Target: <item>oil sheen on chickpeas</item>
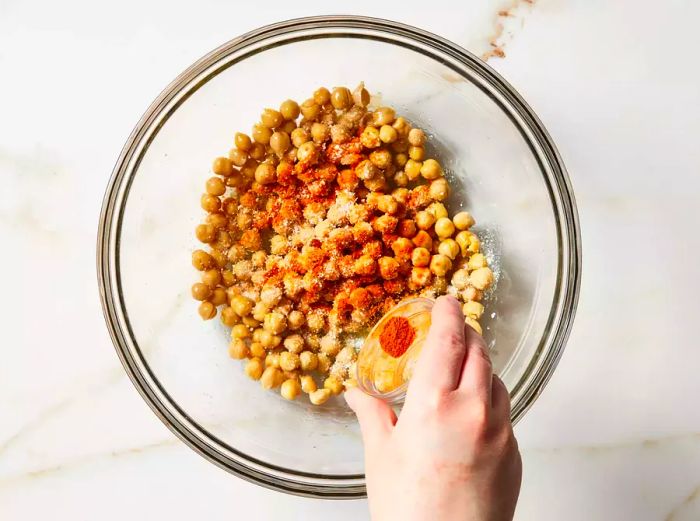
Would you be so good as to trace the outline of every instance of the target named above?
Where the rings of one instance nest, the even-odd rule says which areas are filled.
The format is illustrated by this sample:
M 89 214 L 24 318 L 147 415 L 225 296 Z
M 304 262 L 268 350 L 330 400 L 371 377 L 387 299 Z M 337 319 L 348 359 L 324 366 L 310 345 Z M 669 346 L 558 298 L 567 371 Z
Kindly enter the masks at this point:
M 201 274 L 190 290 L 203 320 L 217 316 L 231 332 L 229 356 L 245 361 L 244 372 L 267 389 L 276 389 L 289 401 L 305 393 L 311 403 L 319 406 L 355 383 L 358 341 L 386 312 L 403 299 L 419 296 L 434 297 L 449 291 L 461 299 L 466 323 L 481 333 L 479 321 L 484 311 L 483 294 L 493 283 L 493 275 L 476 234 L 471 229 L 475 222 L 466 210 L 450 215 L 445 205 L 451 189 L 439 161 L 426 153 L 427 135 L 389 106 L 370 107 L 371 96 L 362 82 L 355 89 L 318 87 L 305 101 L 283 100 L 278 108 L 262 108 L 259 121 L 252 122 L 250 133 L 234 132 L 228 155 L 215 158 L 198 205 L 207 213 L 194 234 L 203 245 L 192 253 L 192 264 Z

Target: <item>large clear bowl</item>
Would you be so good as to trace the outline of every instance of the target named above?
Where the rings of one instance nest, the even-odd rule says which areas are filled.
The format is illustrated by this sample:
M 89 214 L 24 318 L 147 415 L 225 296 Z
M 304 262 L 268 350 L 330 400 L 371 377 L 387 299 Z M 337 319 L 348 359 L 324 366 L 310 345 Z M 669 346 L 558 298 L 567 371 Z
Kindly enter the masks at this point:
M 362 497 L 365 493 L 361 439 L 356 421 L 340 399 L 324 408 L 284 401 L 277 393 L 266 392 L 243 374 L 242 364 L 227 357 L 227 333 L 217 320 L 203 323 L 188 292 L 196 276 L 190 264 L 190 253 L 196 246 L 192 231 L 202 217 L 198 202 L 212 159 L 229 151 L 235 130 L 249 131 L 264 107 L 275 107 L 286 98 L 305 100 L 316 87 L 365 83 L 383 104 L 392 106 L 427 131 L 455 189 L 450 202 L 451 209 L 467 207 L 477 219 L 484 246 L 497 275 L 497 286 L 488 299 L 484 334 L 493 353 L 494 367 L 511 392 L 514 421 L 521 417 L 546 384 L 562 352 L 574 315 L 580 284 L 580 240 L 574 198 L 562 161 L 542 124 L 514 89 L 482 61 L 453 43 L 419 29 L 384 20 L 343 16 L 299 19 L 264 27 L 228 42 L 194 64 L 167 87 L 140 120 L 121 153 L 106 192 L 98 236 L 98 270 L 105 317 L 121 361 L 143 398 L 176 435 L 212 462 L 248 480 L 277 490 L 318 497 Z

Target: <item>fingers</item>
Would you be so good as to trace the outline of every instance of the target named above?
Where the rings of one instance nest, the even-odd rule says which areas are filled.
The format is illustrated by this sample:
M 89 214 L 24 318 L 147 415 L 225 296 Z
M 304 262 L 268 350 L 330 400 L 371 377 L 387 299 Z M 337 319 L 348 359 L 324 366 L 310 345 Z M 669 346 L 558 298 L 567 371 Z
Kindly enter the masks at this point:
M 383 439 L 390 434 L 397 420 L 395 413 L 388 404 L 381 400 L 368 395 L 356 388 L 350 388 L 345 393 L 345 398 L 349 406 L 355 413 L 358 419 L 362 433 L 363 441 L 366 446 L 370 446 Z
M 499 377 L 493 374 L 492 383 L 492 389 L 491 394 L 492 408 L 496 416 L 504 420 L 510 421 L 511 406 L 510 395 L 505 385 Z
M 464 362 L 459 385 L 459 389 L 468 393 L 477 395 L 487 403 L 491 404 L 492 380 L 492 367 L 489 355 L 483 337 L 471 328 L 465 326 L 466 358 Z
M 427 338 L 417 362 L 413 377 L 409 387 L 409 394 L 415 392 L 419 393 L 429 389 L 447 392 L 455 390 L 459 383 L 466 350 L 464 318 L 457 300 L 449 295 L 438 298 L 432 310 L 432 322 Z

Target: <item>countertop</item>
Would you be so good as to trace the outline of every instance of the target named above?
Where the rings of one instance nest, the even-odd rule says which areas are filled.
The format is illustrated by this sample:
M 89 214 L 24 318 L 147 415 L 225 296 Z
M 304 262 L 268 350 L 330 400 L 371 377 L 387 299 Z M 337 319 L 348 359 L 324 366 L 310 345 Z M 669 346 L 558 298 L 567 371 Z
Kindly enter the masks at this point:
M 678 0 L 662 2 L 623 0 L 613 2 L 549 0 L 446 2 L 378 3 L 359 1 L 343 6 L 342 11 L 395 19 L 443 35 L 488 60 L 530 103 L 552 135 L 569 170 L 580 213 L 583 242 L 583 286 L 575 326 L 558 369 L 542 396 L 515 429 L 524 458 L 524 479 L 516 520 L 650 520 L 683 521 L 700 519 L 700 416 L 698 412 L 700 349 L 696 338 L 699 286 L 696 268 L 700 251 L 697 209 L 700 193 L 700 69 L 693 65 L 700 42 L 697 29 L 700 3 Z M 356 520 L 368 518 L 366 501 L 329 502 L 282 495 L 248 484 L 211 465 L 176 439 L 143 402 L 121 368 L 103 323 L 95 272 L 95 237 L 102 196 L 121 146 L 143 111 L 171 79 L 207 51 L 247 30 L 281 19 L 334 12 L 329 2 L 243 4 L 202 0 L 185 8 L 166 2 L 0 2 L 0 195 L 2 356 L 0 360 L 0 518 L 6 520 L 45 519 L 319 519 Z

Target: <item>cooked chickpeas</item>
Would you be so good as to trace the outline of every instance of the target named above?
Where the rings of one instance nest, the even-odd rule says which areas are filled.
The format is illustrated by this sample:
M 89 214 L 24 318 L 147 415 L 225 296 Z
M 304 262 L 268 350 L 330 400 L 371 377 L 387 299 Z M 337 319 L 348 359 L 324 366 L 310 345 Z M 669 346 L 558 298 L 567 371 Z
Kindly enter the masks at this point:
M 327 388 L 323 388 L 309 393 L 309 399 L 312 404 L 317 405 L 321 405 L 328 401 L 331 395 L 331 391 Z
M 408 133 L 408 142 L 413 146 L 422 146 L 426 143 L 426 138 L 425 134 L 423 130 L 416 128 L 412 128 Z
M 282 370 L 288 371 L 292 371 L 300 367 L 300 358 L 298 354 L 287 351 L 283 351 L 280 355 L 279 365 Z
M 248 346 L 242 338 L 234 338 L 229 345 L 229 356 L 234 359 L 239 359 L 239 360 L 247 358 L 249 353 Z
M 264 110 L 261 116 L 261 121 L 264 126 L 270 129 L 276 128 L 282 124 L 284 119 L 281 113 L 273 109 L 267 109 Z
M 324 389 L 329 390 L 332 394 L 337 395 L 341 393 L 343 389 L 342 379 L 334 376 L 330 376 L 324 380 Z
M 210 286 L 204 283 L 195 283 L 192 287 L 191 291 L 192 295 L 195 300 L 203 301 L 209 298 L 212 292 Z
M 475 270 L 470 273 L 469 278 L 470 284 L 479 290 L 484 290 L 491 286 L 494 280 L 493 273 L 491 269 L 487 267 L 483 267 Z
M 319 88 L 302 105 L 288 98 L 277 109 L 265 108 L 250 135 L 235 133 L 228 157 L 218 157 L 211 166 L 215 176 L 207 180 L 199 203 L 206 215 L 194 235 L 207 246 L 192 253 L 192 266 L 201 272 L 201 281 L 192 286 L 192 296 L 199 301 L 199 316 L 213 319 L 221 305 L 221 323 L 230 329 L 229 356 L 246 361 L 244 373 L 267 389 L 280 387 L 281 396 L 292 401 L 304 391 L 312 404 L 321 405 L 333 395 L 357 385 L 357 353 L 344 334 L 370 326 L 387 308 L 407 297 L 453 293 L 462 299 L 465 322 L 480 332 L 479 318 L 483 315 L 482 292 L 493 284 L 493 276 L 476 235 L 468 230 L 475 224 L 469 212 L 458 212 L 451 221 L 444 203 L 451 191 L 438 160 L 426 156 L 426 133 L 386 106 L 369 111 L 370 94 L 361 82 L 353 92 L 345 87 Z M 378 389 L 395 389 L 392 371 L 374 380 Z M 319 372 L 321 386 L 309 372 Z
M 214 318 L 216 315 L 216 308 L 213 303 L 208 301 L 203 301 L 200 305 L 198 309 L 199 314 L 202 319 L 207 320 Z
M 300 113 L 300 109 L 298 103 L 290 99 L 283 101 L 280 107 L 280 112 L 282 116 L 285 120 L 294 120 L 298 117 Z
M 263 388 L 270 390 L 282 384 L 281 380 L 283 377 L 283 373 L 277 368 L 273 366 L 268 366 L 264 370 L 260 379 Z
M 478 333 L 481 335 L 483 334 L 482 329 L 480 325 L 477 321 L 470 317 L 465 317 L 465 323 L 468 325 Z
M 301 369 L 305 371 L 311 371 L 315 370 L 318 366 L 318 357 L 316 353 L 309 351 L 302 351 L 299 355 Z
M 331 102 L 334 108 L 341 110 L 347 109 L 352 105 L 353 101 L 352 95 L 349 90 L 345 87 L 335 87 L 332 92 L 331 97 Z
M 454 225 L 450 219 L 446 217 L 442 217 L 436 221 L 435 226 L 435 231 L 439 238 L 447 238 L 451 237 L 454 233 L 455 229 Z
M 286 399 L 291 401 L 295 399 L 302 392 L 301 386 L 297 378 L 291 378 L 284 381 L 281 387 L 280 394 Z
M 449 195 L 449 186 L 447 182 L 444 178 L 439 178 L 431 182 L 429 190 L 429 194 L 432 199 L 438 201 L 443 201 L 447 199 Z
M 430 269 L 433 274 L 440 277 L 444 277 L 451 268 L 451 263 L 450 259 L 446 256 L 439 254 L 432 256 L 430 263 Z
M 262 124 L 257 124 L 253 126 L 252 133 L 252 137 L 255 142 L 264 145 L 268 144 L 272 135 L 272 130 L 268 127 Z M 250 156 L 254 157 L 251 149 Z
M 453 220 L 455 227 L 459 230 L 467 230 L 475 224 L 475 222 L 473 218 L 469 212 L 464 211 L 458 213 L 454 215 Z
M 238 316 L 242 317 L 247 316 L 251 312 L 253 305 L 251 300 L 241 295 L 237 295 L 231 302 L 231 306 Z
M 317 390 L 317 385 L 315 381 L 312 376 L 308 375 L 301 376 L 301 388 L 303 392 L 309 394 Z

